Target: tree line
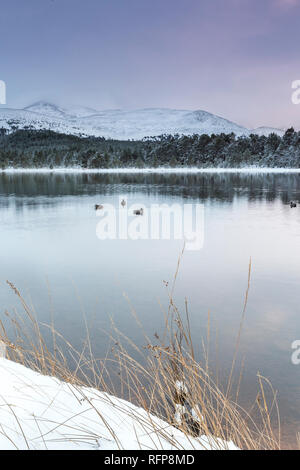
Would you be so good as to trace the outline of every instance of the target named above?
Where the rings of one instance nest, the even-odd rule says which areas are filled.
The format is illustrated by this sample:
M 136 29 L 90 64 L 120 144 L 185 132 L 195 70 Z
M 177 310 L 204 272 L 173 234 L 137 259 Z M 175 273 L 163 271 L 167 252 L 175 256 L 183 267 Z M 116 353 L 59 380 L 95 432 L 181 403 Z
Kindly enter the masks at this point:
M 233 133 L 229 134 L 207 135 L 208 134 L 186 136 L 174 135 L 164 135 L 157 137 L 146 138 L 138 141 L 130 140 L 123 141 L 107 139 L 100 137 L 82 137 L 57 133 L 52 131 L 38 130 L 19 130 L 9 133 L 4 129 L 0 129 L 0 167 L 3 171 L 7 168 L 36 168 L 79 167 L 85 169 L 117 168 L 134 167 L 138 168 L 151 167 L 196 167 L 200 168 L 213 167 L 228 168 L 232 167 L 241 168 L 246 166 L 300 168 L 300 133 L 291 128 L 281 137 L 273 133 L 267 137 L 253 134 L 243 137 L 238 137 Z

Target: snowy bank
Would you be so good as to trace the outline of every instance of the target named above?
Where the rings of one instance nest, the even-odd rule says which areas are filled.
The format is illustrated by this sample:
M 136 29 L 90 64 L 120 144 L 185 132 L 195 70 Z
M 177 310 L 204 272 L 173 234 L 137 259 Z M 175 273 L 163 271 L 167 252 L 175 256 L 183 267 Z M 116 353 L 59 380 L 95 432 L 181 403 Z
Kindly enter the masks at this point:
M 284 174 L 289 173 L 300 174 L 300 168 L 267 167 L 260 167 L 250 166 L 252 167 L 234 168 L 210 167 L 205 168 L 189 167 L 178 167 L 170 168 L 166 167 L 148 168 L 118 168 L 86 169 L 79 167 L 59 167 L 51 169 L 46 167 L 44 168 L 14 168 L 10 167 L 0 170 L 3 173 L 64 173 L 105 174 L 145 174 L 149 173 L 164 174 L 179 174 L 226 173 L 265 174 L 269 173 Z
M 0 357 L 0 449 L 51 449 L 84 450 L 88 449 L 111 450 L 127 450 L 142 449 L 149 450 L 196 449 L 200 450 L 223 449 L 237 449 L 232 442 L 225 442 L 217 438 L 202 436 L 198 438 L 189 437 L 174 427 L 127 402 L 94 389 L 79 387 L 62 382 L 54 377 L 44 376 L 19 364 Z

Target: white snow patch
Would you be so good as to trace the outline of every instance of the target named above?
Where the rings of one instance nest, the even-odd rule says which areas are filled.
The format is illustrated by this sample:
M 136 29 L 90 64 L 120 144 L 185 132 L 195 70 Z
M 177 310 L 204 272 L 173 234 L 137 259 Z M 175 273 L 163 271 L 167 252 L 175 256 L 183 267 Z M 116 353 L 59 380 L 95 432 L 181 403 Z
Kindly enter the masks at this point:
M 177 380 L 175 384 L 176 391 L 179 393 L 187 394 L 188 392 L 188 390 L 186 386 L 183 381 Z
M 179 426 L 183 424 L 184 420 L 184 416 L 187 412 L 186 407 L 180 404 L 176 404 L 175 407 L 174 421 L 175 421 Z
M 237 449 L 233 442 L 225 442 L 219 439 L 205 436 L 197 438 L 187 437 L 179 430 L 169 425 L 165 422 L 128 402 L 90 388 L 77 387 L 63 382 L 53 377 L 44 376 L 19 364 L 15 363 L 4 358 L 0 358 L 0 449 L 103 449 L 122 449 L 126 450 L 141 449 L 162 449 L 166 450 L 179 449 Z

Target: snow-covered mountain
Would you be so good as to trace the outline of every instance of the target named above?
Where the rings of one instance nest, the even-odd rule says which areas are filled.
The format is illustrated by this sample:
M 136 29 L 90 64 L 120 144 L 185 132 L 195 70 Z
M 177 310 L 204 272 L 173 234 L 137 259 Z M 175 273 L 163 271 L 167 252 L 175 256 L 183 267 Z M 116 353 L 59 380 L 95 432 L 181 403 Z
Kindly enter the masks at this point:
M 53 104 L 44 101 L 40 101 L 25 108 L 23 110 L 41 114 L 46 116 L 60 118 L 66 118 L 67 116 L 75 118 L 80 117 L 90 116 L 99 112 L 99 111 L 91 108 L 80 106 L 74 106 L 67 108 L 61 108 Z
M 269 135 L 272 131 L 282 135 L 282 130 L 267 128 L 260 128 L 253 131 L 223 118 L 202 110 L 194 111 L 157 108 L 142 109 L 130 111 L 114 110 L 98 111 L 94 109 L 79 106 L 67 108 L 62 108 L 50 103 L 41 101 L 23 109 L 14 109 L 0 108 L 0 126 L 10 130 L 17 128 L 22 129 L 30 128 L 51 130 L 62 133 L 87 136 L 93 136 L 118 139 L 140 139 L 151 136 L 158 136 L 164 134 L 178 134 L 182 135 L 201 134 L 217 134 L 234 132 L 237 136 L 248 135 L 255 133 L 262 135 Z
M 260 127 L 253 130 L 252 131 L 253 134 L 256 134 L 260 136 L 264 135 L 267 136 L 271 134 L 272 133 L 274 133 L 280 136 L 281 137 L 284 135 L 285 131 L 281 129 L 276 129 L 269 127 Z

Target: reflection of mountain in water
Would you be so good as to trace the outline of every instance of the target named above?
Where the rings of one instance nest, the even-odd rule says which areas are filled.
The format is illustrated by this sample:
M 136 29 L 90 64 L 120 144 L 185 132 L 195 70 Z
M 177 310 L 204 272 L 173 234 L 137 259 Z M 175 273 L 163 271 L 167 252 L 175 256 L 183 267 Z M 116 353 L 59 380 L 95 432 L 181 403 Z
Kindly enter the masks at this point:
M 0 206 L 5 207 L 12 204 L 21 209 L 25 198 L 31 198 L 30 205 L 26 201 L 28 207 L 35 208 L 35 196 L 45 198 L 45 205 L 58 204 L 61 197 L 66 196 L 84 196 L 101 194 L 110 195 L 121 193 L 131 195 L 138 193 L 151 194 L 162 194 L 178 196 L 185 198 L 194 198 L 200 201 L 215 200 L 226 203 L 230 202 L 236 197 L 242 197 L 248 200 L 271 201 L 277 199 L 285 203 L 292 199 L 300 200 L 300 174 L 288 174 L 262 173 L 258 174 L 236 173 L 160 174 L 155 173 L 149 174 L 98 174 L 87 173 L 69 174 L 65 173 L 61 174 L 53 173 L 46 174 L 32 173 L 7 173 L 3 172 L 0 176 Z M 42 201 L 39 199 L 39 207 Z

